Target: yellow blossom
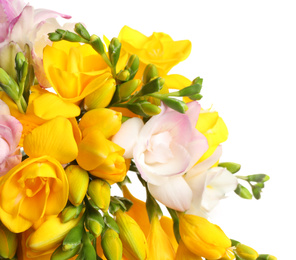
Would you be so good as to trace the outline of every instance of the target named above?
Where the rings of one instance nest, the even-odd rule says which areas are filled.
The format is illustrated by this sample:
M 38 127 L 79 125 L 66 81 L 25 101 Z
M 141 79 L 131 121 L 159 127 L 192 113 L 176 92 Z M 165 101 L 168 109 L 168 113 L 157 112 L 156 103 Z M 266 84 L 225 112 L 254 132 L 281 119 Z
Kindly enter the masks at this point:
M 182 240 L 180 240 L 176 255 L 176 260 L 201 260 L 203 259 L 199 256 L 193 253 L 187 248 Z
M 51 85 L 55 90 L 59 97 L 73 103 L 78 103 L 88 95 L 101 88 L 110 76 L 111 78 L 110 69 L 99 54 L 95 52 L 89 44 L 81 45 L 77 43 L 61 41 L 60 42 L 56 42 L 51 46 L 47 45 L 44 49 L 43 60 L 45 73 Z
M 211 223 L 204 218 L 194 215 L 182 214 L 179 215 L 179 226 L 181 238 L 188 249 L 193 253 L 199 256 L 204 257 L 210 259 L 218 259 L 224 256 L 228 248 L 231 247 L 231 241 L 218 226 Z
M 88 193 L 91 198 L 96 205 L 101 209 L 104 211 L 107 211 L 109 207 L 110 201 L 110 186 L 106 181 L 99 179 L 95 179 L 91 181 L 88 188 Z
M 139 70 L 137 75 L 142 75 L 145 68 L 147 64 L 153 63 L 157 68 L 161 77 L 165 75 L 170 71 L 170 69 L 180 62 L 184 60 L 189 56 L 191 49 L 191 44 L 189 40 L 174 41 L 170 36 L 164 33 L 158 33 L 154 32 L 151 36 L 148 37 L 137 31 L 125 25 L 121 30 L 119 34 L 118 38 L 122 44 L 122 52 L 126 52 L 130 55 L 135 54 L 139 56 L 140 62 Z
M 63 168 L 59 162 L 53 158 L 48 156 L 42 156 L 44 157 L 32 158 L 27 159 L 9 171 L 0 181 L 0 217 L 5 226 L 13 232 L 17 233 L 25 231 L 38 221 L 44 217 L 59 214 L 65 206 L 68 199 L 68 182 Z
M 151 259 L 158 260 L 174 260 L 175 258 L 175 251 L 171 243 L 169 238 L 162 228 L 160 224 L 159 220 L 157 216 L 154 216 L 151 221 L 151 225 L 149 234 L 147 239 L 149 252 L 149 256 Z
M 115 213 L 116 221 L 118 225 L 120 231 L 119 235 L 123 245 L 123 254 L 130 260 L 143 260 L 147 259 L 148 255 L 148 250 L 147 241 L 143 232 L 135 220 L 125 213 L 120 210 Z

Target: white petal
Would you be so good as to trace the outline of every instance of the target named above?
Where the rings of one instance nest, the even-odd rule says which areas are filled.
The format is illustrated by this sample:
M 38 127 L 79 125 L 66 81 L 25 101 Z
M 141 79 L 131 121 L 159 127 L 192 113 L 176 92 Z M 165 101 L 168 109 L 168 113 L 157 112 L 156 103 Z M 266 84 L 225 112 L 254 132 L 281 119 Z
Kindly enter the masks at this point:
M 161 202 L 163 204 L 168 207 L 182 212 L 189 209 L 192 199 L 192 192 L 190 188 L 186 182 L 183 177 L 179 176 L 178 177 L 174 177 L 168 178 L 167 182 L 162 185 L 159 186 L 148 183 L 148 187 L 150 192 L 154 198 Z
M 128 159 L 133 157 L 133 151 L 134 147 L 137 142 L 139 133 L 142 128 L 144 125 L 143 121 L 139 118 L 132 118 L 123 123 L 119 131 L 113 136 L 112 141 L 120 146 L 125 149 L 124 158 Z

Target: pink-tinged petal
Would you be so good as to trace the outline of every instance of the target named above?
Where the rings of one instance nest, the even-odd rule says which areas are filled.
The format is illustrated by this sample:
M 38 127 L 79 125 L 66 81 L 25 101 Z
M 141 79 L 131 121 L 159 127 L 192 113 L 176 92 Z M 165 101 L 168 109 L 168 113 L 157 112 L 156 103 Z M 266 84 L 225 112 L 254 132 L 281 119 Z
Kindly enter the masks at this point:
M 22 158 L 22 156 L 20 150 L 18 149 L 15 153 L 15 155 L 10 155 L 12 156 L 7 157 L 3 163 L 2 164 L 0 160 L 0 176 L 1 176 L 7 173 L 8 171 L 21 162 Z M 1 147 L 1 143 L 0 145 Z M 1 150 L 0 153 L 1 154 Z M 1 158 L 1 155 L 0 156 Z
M 168 207 L 182 212 L 189 209 L 191 204 L 192 198 L 192 192 L 190 188 L 186 182 L 183 178 L 184 177 L 178 176 L 180 177 L 173 177 L 168 179 L 167 182 L 162 185 L 154 185 L 150 183 L 148 183 L 148 187 L 150 192 L 154 198 L 161 202 L 163 204 Z
M 199 115 L 201 108 L 200 104 L 198 102 L 194 101 L 193 102 L 187 103 L 188 110 L 185 113 L 189 118 L 192 125 L 192 127 L 194 127 L 195 128 Z
M 34 24 L 38 24 L 43 21 L 49 18 L 55 18 L 60 16 L 61 17 L 65 19 L 70 19 L 71 17 L 70 15 L 62 14 L 55 11 L 44 9 L 36 9 L 34 13 Z
M 143 121 L 139 118 L 131 118 L 122 124 L 120 130 L 113 136 L 112 141 L 113 142 L 125 149 L 125 152 L 123 156 L 124 158 L 128 159 L 133 157 L 133 150 L 138 138 L 140 131 L 144 125 Z
M 2 164 L 9 154 L 10 150 L 9 145 L 1 136 L 0 141 L 0 167 L 1 167 Z M 0 168 L 0 172 L 1 172 L 1 168 Z
M 11 116 L 7 115 L 0 115 L 0 127 L 1 125 L 0 132 L 0 136 L 7 141 L 9 145 L 11 150 L 15 150 L 18 145 L 19 141 L 21 137 L 23 127 L 22 126 L 20 122 L 15 118 Z
M 4 101 L 0 100 L 0 115 L 10 115 L 10 111 L 8 106 Z
M 214 153 L 208 158 L 205 160 L 197 164 L 188 171 L 185 178 L 188 179 L 197 175 L 198 175 L 207 170 L 211 167 L 218 161 L 222 154 L 222 145 L 218 146 Z

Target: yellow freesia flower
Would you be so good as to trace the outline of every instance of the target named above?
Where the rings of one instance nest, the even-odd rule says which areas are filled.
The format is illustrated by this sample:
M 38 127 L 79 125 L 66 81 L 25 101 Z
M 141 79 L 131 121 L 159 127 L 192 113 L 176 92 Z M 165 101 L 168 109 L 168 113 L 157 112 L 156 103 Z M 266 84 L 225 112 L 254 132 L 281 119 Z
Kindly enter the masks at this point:
M 143 232 L 135 220 L 125 213 L 120 210 L 115 213 L 116 221 L 118 225 L 120 231 L 119 235 L 122 242 L 123 248 L 123 252 L 124 256 L 130 260 L 143 260 L 148 259 L 148 250 L 147 241 L 145 236 Z
M 159 260 L 174 260 L 175 258 L 175 251 L 171 243 L 169 238 L 162 228 L 159 220 L 157 216 L 154 216 L 151 221 L 151 226 L 149 234 L 147 239 L 150 259 Z
M 125 150 L 108 139 L 115 134 L 120 128 L 121 124 L 121 115 L 122 114 L 110 109 L 101 108 L 88 111 L 82 118 L 79 124 L 82 134 L 82 139 L 78 145 L 78 155 L 76 159 L 80 166 L 95 176 L 99 177 L 108 181 L 111 183 L 122 181 L 126 174 L 126 163 L 122 156 Z
M 79 103 L 83 98 L 104 86 L 107 79 L 111 77 L 110 69 L 98 53 L 94 51 L 92 47 L 88 44 L 82 45 L 73 42 L 59 41 L 61 42 L 56 42 L 51 46 L 47 46 L 44 48 L 43 61 L 45 73 L 51 85 L 55 90 L 58 96 L 65 100 L 75 103 Z
M 219 116 L 218 112 L 214 112 L 202 110 L 199 116 L 196 126 L 196 127 L 200 133 L 201 132 L 207 139 L 209 147 L 208 149 L 200 159 L 199 162 L 203 161 L 212 155 L 218 146 L 223 142 L 227 140 L 228 136 L 228 131 L 226 126 L 222 118 L 220 117 Z
M 39 126 L 46 122 L 59 116 L 67 118 L 74 118 L 80 114 L 80 108 L 77 106 L 67 101 L 64 101 L 58 97 L 58 96 L 43 89 L 38 85 L 31 87 L 31 93 L 29 97 L 29 101 L 27 110 L 25 114 L 20 113 L 15 103 L 6 95 L 4 91 L 0 91 L 0 98 L 8 105 L 10 109 L 11 115 L 18 119 L 21 123 L 23 127 L 22 137 L 21 138 L 20 145 L 23 146 L 23 141 L 25 136 L 38 126 Z M 72 120 L 71 123 L 73 127 L 73 131 L 79 140 L 79 135 L 78 131 L 77 123 Z
M 148 37 L 137 31 L 125 25 L 121 30 L 118 37 L 119 40 L 122 44 L 122 52 L 126 52 L 130 55 L 134 54 L 138 55 L 140 60 L 140 64 L 139 69 L 137 75 L 142 76 L 143 72 L 147 64 L 153 63 L 157 68 L 161 77 L 165 75 L 170 71 L 170 69 L 180 62 L 184 60 L 189 56 L 191 49 L 191 43 L 189 40 L 175 41 L 168 35 L 164 33 L 158 33 L 154 32 L 150 37 Z
M 162 228 L 165 232 L 170 240 L 171 244 L 173 247 L 175 252 L 176 252 L 178 247 L 178 243 L 174 234 L 173 225 L 173 220 L 171 218 L 164 216 L 162 216 L 160 220 L 160 223 Z
M 188 249 L 193 253 L 199 256 L 209 259 L 218 259 L 224 256 L 228 248 L 231 247 L 231 242 L 229 238 L 225 234 L 218 226 L 211 223 L 204 218 L 194 215 L 189 215 L 183 213 L 179 215 L 179 227 L 181 238 Z
M 193 253 L 187 248 L 182 240 L 182 238 L 179 243 L 179 244 L 176 255 L 176 260 L 201 260 L 203 259 L 199 256 Z
M 27 159 L 10 170 L 0 181 L 0 218 L 4 225 L 13 232 L 16 233 L 22 232 L 28 229 L 35 223 L 44 217 L 59 214 L 66 205 L 68 198 L 68 183 L 64 169 L 56 159 L 48 156 L 42 156 L 44 157 L 32 158 Z

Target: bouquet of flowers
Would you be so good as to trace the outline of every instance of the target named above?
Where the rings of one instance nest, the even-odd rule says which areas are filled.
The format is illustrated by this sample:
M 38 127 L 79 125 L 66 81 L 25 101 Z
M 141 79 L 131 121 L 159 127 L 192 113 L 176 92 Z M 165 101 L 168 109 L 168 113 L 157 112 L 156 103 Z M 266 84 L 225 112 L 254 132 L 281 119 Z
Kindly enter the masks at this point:
M 149 37 L 124 25 L 117 38 L 109 39 L 91 35 L 82 23 L 59 25 L 55 18 L 60 16 L 66 19 L 71 17 L 53 11 L 37 9 L 18 0 L 0 0 L 1 27 L 0 36 L 0 246 L 0 259 L 106 259 L 110 260 L 127 259 L 173 260 L 214 259 L 272 260 L 277 258 L 268 254 L 260 254 L 254 249 L 238 241 L 228 238 L 221 228 L 207 220 L 212 210 L 226 194 L 233 191 L 244 199 L 259 198 L 268 176 L 264 174 L 241 176 L 236 174 L 240 169 L 239 163 L 219 162 L 222 152 L 221 145 L 228 137 L 227 127 L 217 112 L 210 109 L 202 109 L 198 101 L 202 98 L 201 94 L 203 79 L 199 77 L 192 80 L 177 74 L 168 74 L 171 68 L 188 57 L 191 49 L 190 40 L 175 41 L 166 33 L 154 33 Z M 139 185 L 146 194 L 146 203 L 133 196 L 129 190 L 130 185 Z M 111 193 L 113 186 L 118 186 L 123 193 L 119 194 Z M 242 185 L 238 180 L 248 182 L 252 191 Z M 139 182 L 131 181 L 129 176 L 137 176 Z

